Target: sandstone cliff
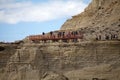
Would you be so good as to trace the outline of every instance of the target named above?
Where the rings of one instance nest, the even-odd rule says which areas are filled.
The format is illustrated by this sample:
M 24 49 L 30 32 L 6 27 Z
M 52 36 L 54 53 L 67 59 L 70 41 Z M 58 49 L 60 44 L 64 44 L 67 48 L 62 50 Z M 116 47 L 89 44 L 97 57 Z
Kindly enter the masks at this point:
M 80 14 L 73 16 L 72 19 L 67 20 L 63 25 L 61 28 L 61 30 L 74 29 L 76 29 L 88 27 L 90 28 L 90 27 L 94 28 L 92 27 L 110 27 L 115 28 L 120 27 L 120 1 L 118 0 L 93 0 L 87 8 Z
M 120 80 L 120 27 L 120 14 L 119 16 L 120 8 L 120 1 L 118 0 L 93 0 L 91 4 L 86 8 L 84 12 L 75 16 L 71 19 L 64 23 L 62 27 L 61 26 L 61 30 L 66 30 L 76 28 L 74 29 L 80 30 L 85 33 L 84 34 L 84 39 L 80 42 L 68 42 L 70 43 L 65 42 L 61 42 L 39 43 L 31 43 L 33 42 L 27 40 L 27 37 L 25 40 L 15 43 L 0 43 L 0 80 Z M 101 39 L 97 41 L 96 38 L 98 34 L 109 34 L 107 35 L 113 34 L 117 34 L 119 39 L 115 40 L 105 40 L 104 36 L 101 36 Z
M 118 41 L 102 41 L 98 42 L 92 42 L 72 43 L 41 43 L 37 44 L 33 43 L 26 43 L 24 44 L 20 47 L 16 49 L 15 53 L 11 56 L 10 57 L 8 61 L 7 60 L 6 68 L 4 67 L 1 72 L 0 76 L 0 80 L 90 80 L 93 78 L 97 78 L 105 80 L 118 80 L 120 79 L 119 75 L 120 69 L 119 70 L 120 62 L 120 42 Z

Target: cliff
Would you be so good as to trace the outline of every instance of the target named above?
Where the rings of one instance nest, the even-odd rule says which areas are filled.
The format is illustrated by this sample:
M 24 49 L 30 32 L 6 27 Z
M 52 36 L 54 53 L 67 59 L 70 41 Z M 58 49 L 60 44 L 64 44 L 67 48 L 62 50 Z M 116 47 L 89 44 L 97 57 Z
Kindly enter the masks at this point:
M 119 10 L 120 6 L 120 1 L 118 0 L 93 0 L 90 4 L 84 11 L 84 12 L 81 13 L 72 17 L 73 18 L 68 20 L 62 25 L 61 30 L 74 29 L 84 28 L 88 27 L 90 28 L 99 27 L 103 28 L 101 27 L 109 27 L 116 28 L 120 26 L 120 8 Z
M 120 67 L 120 42 L 118 41 L 99 41 L 95 42 L 91 42 L 71 43 L 41 43 L 37 44 L 33 43 L 24 43 L 21 47 L 14 49 L 16 50 L 14 54 L 8 58 L 8 60 L 6 64 L 6 67 L 1 68 L 0 80 L 52 80 L 50 79 L 55 80 L 84 80 L 82 79 L 91 80 L 92 78 L 96 78 L 108 80 L 118 80 L 120 79 L 119 75 L 120 70 L 119 65 Z
M 0 43 L 0 80 L 120 80 L 120 14 L 119 16 L 120 8 L 120 1 L 118 0 L 93 0 L 90 4 L 85 10 L 84 12 L 75 16 L 74 15 L 72 19 L 66 21 L 61 28 L 62 31 L 72 29 L 79 30 L 84 33 L 84 37 L 81 41 L 77 42 L 56 42 L 58 41 L 50 42 L 33 42 L 28 40 L 28 37 L 22 41 L 20 41 L 13 43 Z M 116 40 L 115 38 L 111 39 L 111 35 L 117 35 L 117 36 Z M 109 39 L 106 39 L 106 35 L 109 36 Z M 100 40 L 99 38 L 98 36 L 100 36 Z

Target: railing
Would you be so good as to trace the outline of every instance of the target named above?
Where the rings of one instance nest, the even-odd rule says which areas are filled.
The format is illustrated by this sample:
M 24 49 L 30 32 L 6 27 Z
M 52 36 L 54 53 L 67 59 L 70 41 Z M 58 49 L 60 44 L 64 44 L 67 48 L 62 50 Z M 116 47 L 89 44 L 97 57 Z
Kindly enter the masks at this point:
M 63 40 L 76 39 L 83 39 L 83 35 L 81 34 L 77 35 L 71 35 L 59 36 L 59 37 L 55 35 L 49 36 L 45 35 L 41 35 L 29 36 L 29 40 L 33 41 L 37 41 L 37 40 L 41 41 L 50 40 Z

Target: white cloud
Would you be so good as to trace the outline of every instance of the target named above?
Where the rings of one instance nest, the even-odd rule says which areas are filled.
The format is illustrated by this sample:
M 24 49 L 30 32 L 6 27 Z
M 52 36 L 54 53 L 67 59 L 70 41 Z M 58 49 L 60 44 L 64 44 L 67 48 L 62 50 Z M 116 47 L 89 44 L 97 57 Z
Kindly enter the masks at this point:
M 65 0 L 67 1 L 61 0 L 51 0 L 45 3 L 46 2 L 42 3 L 33 3 L 28 0 L 29 1 L 16 2 L 13 0 L 1 0 L 0 3 L 0 22 L 10 23 L 11 24 L 15 24 L 19 22 L 39 22 L 48 21 L 61 18 L 69 17 L 79 13 L 82 12 L 87 5 L 80 0 Z M 8 3 L 6 2 L 9 1 Z

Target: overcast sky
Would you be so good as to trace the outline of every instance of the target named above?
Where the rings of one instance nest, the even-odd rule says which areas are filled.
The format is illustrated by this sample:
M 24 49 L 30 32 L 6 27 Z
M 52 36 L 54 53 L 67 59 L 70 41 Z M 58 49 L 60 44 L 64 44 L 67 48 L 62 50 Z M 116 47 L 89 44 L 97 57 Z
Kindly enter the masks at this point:
M 47 32 L 56 30 L 60 29 L 61 25 L 68 19 L 72 17 L 71 16 L 81 13 L 83 10 L 84 12 L 85 7 L 87 7 L 91 0 L 0 0 L 0 41 L 9 42 L 17 40 L 20 40 L 26 37 L 27 36 L 31 35 L 40 34 L 43 32 Z

